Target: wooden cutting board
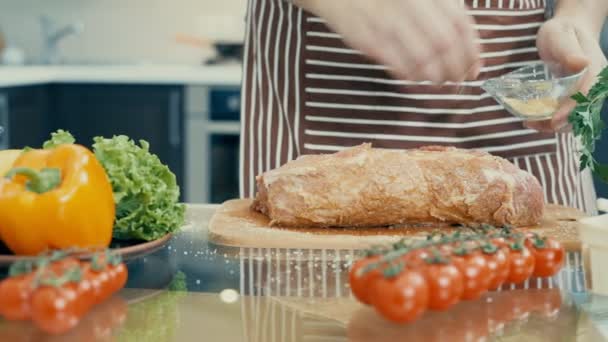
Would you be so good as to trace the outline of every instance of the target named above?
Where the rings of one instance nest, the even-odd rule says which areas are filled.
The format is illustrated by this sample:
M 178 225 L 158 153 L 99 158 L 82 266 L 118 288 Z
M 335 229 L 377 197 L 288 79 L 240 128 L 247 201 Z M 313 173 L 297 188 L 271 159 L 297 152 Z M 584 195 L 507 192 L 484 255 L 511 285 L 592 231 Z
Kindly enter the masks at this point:
M 335 249 L 366 249 L 373 245 L 381 245 L 395 242 L 405 237 L 418 238 L 424 238 L 425 234 L 440 228 L 450 231 L 456 229 L 448 226 L 424 227 L 389 227 L 367 228 L 290 228 L 270 227 L 268 217 L 260 213 L 250 210 L 251 199 L 238 199 L 225 202 L 217 209 L 209 224 L 209 240 L 215 244 L 238 247 L 271 248 Z M 580 241 L 578 235 L 578 220 L 586 215 L 577 209 L 555 205 L 547 205 L 545 215 L 538 226 L 526 228 L 544 235 L 551 236 L 563 243 L 569 251 L 580 250 Z

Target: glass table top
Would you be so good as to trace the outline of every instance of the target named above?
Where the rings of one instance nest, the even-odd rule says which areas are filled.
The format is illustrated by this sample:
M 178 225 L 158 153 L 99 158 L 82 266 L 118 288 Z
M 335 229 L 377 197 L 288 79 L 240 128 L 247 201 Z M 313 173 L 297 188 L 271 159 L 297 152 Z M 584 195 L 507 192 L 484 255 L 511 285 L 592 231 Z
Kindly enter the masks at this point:
M 351 296 L 347 280 L 348 267 L 356 253 L 351 250 L 301 250 L 226 247 L 214 245 L 207 240 L 207 225 L 215 206 L 191 205 L 188 210 L 188 225 L 178 233 L 163 247 L 128 259 L 129 279 L 126 287 L 116 296 L 95 308 L 69 334 L 61 336 L 47 336 L 38 331 L 31 323 L 0 321 L 0 341 L 261 341 L 567 341 L 604 341 L 604 331 L 608 332 L 608 298 L 587 293 L 579 254 L 571 254 L 563 271 L 552 279 L 534 280 L 525 284 L 526 289 L 506 289 L 488 294 L 480 300 L 460 303 L 444 313 L 428 312 L 416 322 L 404 325 L 397 325 L 385 321 L 370 308 L 362 306 Z

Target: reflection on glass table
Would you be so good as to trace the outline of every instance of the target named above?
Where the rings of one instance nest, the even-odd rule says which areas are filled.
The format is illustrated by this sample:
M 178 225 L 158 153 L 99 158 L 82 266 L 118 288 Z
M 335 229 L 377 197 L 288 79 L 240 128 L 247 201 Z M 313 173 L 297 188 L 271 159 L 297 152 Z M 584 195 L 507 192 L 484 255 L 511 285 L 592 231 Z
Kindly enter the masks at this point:
M 207 223 L 213 212 L 214 206 L 189 206 L 188 219 L 191 224 L 178 233 L 163 247 L 129 260 L 129 280 L 126 289 L 106 305 L 97 307 L 70 335 L 61 338 L 42 336 L 26 323 L 0 321 L 0 341 L 68 340 L 77 341 L 245 341 L 249 342 L 320 341 L 601 341 L 603 321 L 608 322 L 608 300 L 586 294 L 584 271 L 579 253 L 569 254 L 565 269 L 554 278 L 529 281 L 519 289 L 503 288 L 498 292 L 489 293 L 480 300 L 460 303 L 445 313 L 430 312 L 411 324 L 397 325 L 385 321 L 370 308 L 362 305 L 352 298 L 347 279 L 348 269 L 358 252 L 351 250 L 332 250 L 245 248 L 223 247 L 207 242 Z

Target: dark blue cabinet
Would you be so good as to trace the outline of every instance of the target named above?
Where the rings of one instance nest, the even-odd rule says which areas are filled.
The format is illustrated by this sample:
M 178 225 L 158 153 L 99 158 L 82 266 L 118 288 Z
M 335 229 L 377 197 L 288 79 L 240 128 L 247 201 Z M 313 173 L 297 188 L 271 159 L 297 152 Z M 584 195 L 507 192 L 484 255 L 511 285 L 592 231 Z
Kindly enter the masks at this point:
M 51 90 L 56 127 L 68 130 L 76 136 L 78 142 L 90 146 L 94 136 L 127 135 L 136 141 L 143 139 L 150 143 L 150 149 L 176 174 L 178 182 L 183 190 L 184 182 L 184 141 L 183 86 L 175 85 L 74 84 L 55 84 Z
M 52 110 L 49 97 L 48 86 L 44 85 L 38 85 L 34 86 L 20 86 L 16 87 L 0 88 L 0 125 L 5 130 L 0 136 L 0 149 L 4 149 L 8 148 L 15 149 L 22 148 L 26 146 L 35 147 L 41 146 L 43 142 L 47 140 L 51 129 L 53 125 L 53 119 Z

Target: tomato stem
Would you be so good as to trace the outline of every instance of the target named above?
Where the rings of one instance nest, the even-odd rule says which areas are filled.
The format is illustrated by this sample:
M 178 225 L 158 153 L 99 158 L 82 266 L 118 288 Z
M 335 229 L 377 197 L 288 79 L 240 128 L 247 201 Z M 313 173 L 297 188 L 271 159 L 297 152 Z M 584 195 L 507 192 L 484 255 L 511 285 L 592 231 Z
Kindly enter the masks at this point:
M 69 282 L 74 282 L 76 283 L 80 281 L 82 277 L 82 269 L 78 266 L 74 266 L 66 271 L 58 277 L 50 275 L 42 278 L 38 281 L 38 285 L 46 286 L 59 287 L 64 285 Z
M 484 253 L 489 254 L 493 254 L 497 252 L 498 250 L 497 246 L 496 246 L 490 242 L 486 242 L 481 248 Z
M 464 256 L 470 253 L 470 250 L 465 246 L 462 243 L 457 246 L 459 247 L 454 248 L 453 253 L 455 255 L 460 256 Z
M 424 259 L 427 263 L 432 264 L 448 264 L 450 260 L 446 256 L 442 255 L 440 251 L 435 247 L 434 246 L 431 250 L 432 256 Z
M 537 235 L 533 238 L 533 246 L 538 249 L 541 249 L 546 248 L 546 239 L 548 238 L 544 237 L 542 238 Z
M 383 250 L 377 246 L 367 251 L 367 255 L 371 256 L 383 255 L 377 260 L 358 270 L 361 275 L 394 261 L 413 251 L 448 244 L 459 244 L 453 249 L 452 254 L 462 256 L 469 254 L 476 250 L 480 250 L 484 253 L 489 254 L 494 254 L 499 248 L 489 240 L 493 238 L 503 238 L 509 242 L 508 247 L 512 250 L 519 250 L 523 249 L 526 237 L 509 225 L 498 227 L 486 224 L 483 224 L 478 227 L 463 227 L 450 234 L 438 231 L 434 231 L 428 234 L 425 240 L 412 242 L 402 239 L 391 245 L 392 249 Z M 536 235 L 536 239 L 532 241 L 540 247 L 545 242 Z M 433 262 L 440 262 L 435 258 L 431 258 Z
M 391 263 L 388 267 L 383 270 L 383 273 L 384 277 L 389 278 L 393 278 L 397 276 L 402 272 L 405 267 L 404 263 L 401 261 L 395 263 Z
M 103 270 L 104 269 L 104 265 L 101 264 L 98 253 L 97 255 L 96 253 L 92 258 L 91 261 L 91 269 L 94 271 L 99 272 Z
M 509 245 L 510 249 L 515 251 L 519 251 L 523 250 L 523 242 L 518 240 L 515 241 Z
M 110 261 L 109 262 L 112 266 L 116 266 L 122 262 L 122 258 L 120 255 L 116 254 L 110 254 L 109 257 Z

